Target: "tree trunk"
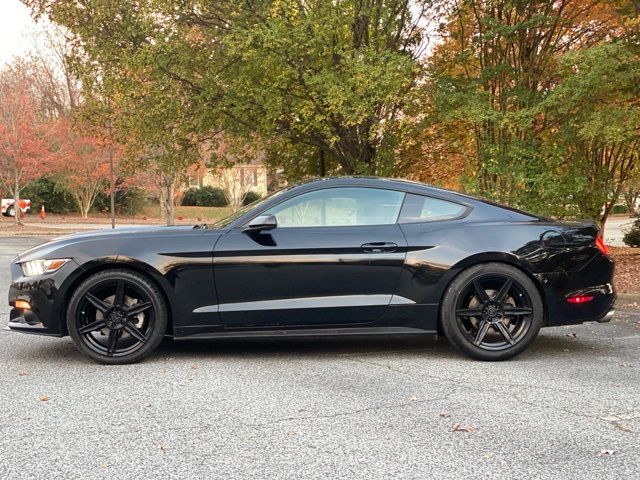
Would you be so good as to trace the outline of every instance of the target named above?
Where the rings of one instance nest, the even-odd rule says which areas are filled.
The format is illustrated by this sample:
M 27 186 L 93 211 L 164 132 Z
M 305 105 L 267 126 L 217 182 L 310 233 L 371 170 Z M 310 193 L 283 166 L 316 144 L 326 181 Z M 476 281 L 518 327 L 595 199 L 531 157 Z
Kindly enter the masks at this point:
M 15 214 L 14 219 L 16 225 L 22 225 L 21 219 L 20 198 L 20 193 L 19 176 L 18 171 L 16 168 L 14 171 L 14 208 Z
M 165 198 L 164 186 L 160 185 L 159 198 L 159 211 L 160 219 L 162 220 L 166 220 L 166 212 L 165 203 L 164 196 Z
M 636 215 L 636 205 L 637 201 L 640 196 L 640 191 L 629 189 L 624 195 L 625 201 L 630 215 Z
M 164 199 L 164 207 L 166 214 L 166 225 L 174 225 L 175 222 L 174 217 L 174 203 L 173 199 L 174 193 L 174 183 L 173 179 L 165 179 L 164 186 L 165 190 L 163 195 Z

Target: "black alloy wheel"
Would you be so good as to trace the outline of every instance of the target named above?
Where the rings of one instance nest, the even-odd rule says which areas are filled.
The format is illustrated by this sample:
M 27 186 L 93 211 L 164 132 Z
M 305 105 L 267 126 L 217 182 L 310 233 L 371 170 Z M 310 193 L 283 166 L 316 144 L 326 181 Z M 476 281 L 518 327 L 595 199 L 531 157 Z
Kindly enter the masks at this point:
M 474 266 L 464 271 L 451 283 L 443 299 L 441 320 L 444 333 L 450 342 L 465 353 L 475 358 L 483 360 L 502 360 L 514 357 L 526 349 L 535 338 L 543 322 L 543 310 L 542 301 L 534 284 L 524 273 L 509 265 L 497 263 L 489 263 Z
M 91 276 L 78 287 L 71 298 L 67 314 L 67 325 L 69 333 L 77 347 L 84 353 L 92 358 L 104 363 L 116 364 L 131 363 L 139 360 L 153 351 L 162 340 L 167 326 L 167 309 L 163 296 L 155 285 L 147 278 L 137 273 L 126 270 L 107 270 Z

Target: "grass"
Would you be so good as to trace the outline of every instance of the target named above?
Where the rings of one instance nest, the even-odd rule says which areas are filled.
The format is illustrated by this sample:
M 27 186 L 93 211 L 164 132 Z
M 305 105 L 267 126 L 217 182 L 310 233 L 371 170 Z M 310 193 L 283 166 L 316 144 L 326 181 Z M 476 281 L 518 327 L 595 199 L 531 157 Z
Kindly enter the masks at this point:
M 189 220 L 204 221 L 215 221 L 225 217 L 231 213 L 231 209 L 228 207 L 208 207 L 186 206 L 180 206 L 175 208 L 175 218 L 182 217 Z M 151 218 L 157 218 L 159 215 L 159 208 L 157 204 L 150 204 L 144 207 L 142 214 L 137 215 Z

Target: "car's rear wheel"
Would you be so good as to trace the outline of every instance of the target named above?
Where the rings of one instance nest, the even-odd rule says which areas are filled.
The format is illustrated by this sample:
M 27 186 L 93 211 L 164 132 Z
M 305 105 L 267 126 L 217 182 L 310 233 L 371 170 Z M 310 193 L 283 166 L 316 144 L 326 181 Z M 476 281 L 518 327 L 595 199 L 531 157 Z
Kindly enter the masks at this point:
M 81 283 L 71 297 L 67 311 L 67 327 L 70 335 L 80 351 L 93 359 L 103 363 L 114 364 L 132 363 L 140 360 L 152 352 L 161 342 L 167 327 L 167 308 L 163 296 L 154 283 L 142 275 L 126 270 L 113 269 L 96 273 Z
M 8 207 L 6 211 L 6 216 L 13 217 L 16 215 L 15 206 L 12 205 Z
M 518 269 L 502 263 L 487 263 L 473 266 L 462 272 L 450 284 L 443 298 L 441 312 L 442 329 L 447 339 L 457 348 L 468 355 L 479 360 L 493 361 L 509 359 L 523 352 L 535 339 L 543 323 L 543 306 L 540 294 L 530 278 Z

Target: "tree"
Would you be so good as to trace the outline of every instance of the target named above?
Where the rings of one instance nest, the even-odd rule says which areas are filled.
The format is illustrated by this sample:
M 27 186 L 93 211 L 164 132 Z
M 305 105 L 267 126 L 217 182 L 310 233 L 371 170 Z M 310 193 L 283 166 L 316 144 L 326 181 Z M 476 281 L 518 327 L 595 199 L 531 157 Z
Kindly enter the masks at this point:
M 106 146 L 99 138 L 82 134 L 75 130 L 68 119 L 59 119 L 54 130 L 52 154 L 49 161 L 51 171 L 55 174 L 56 183 L 64 187 L 74 199 L 82 218 L 87 218 L 90 210 L 97 196 L 106 189 L 109 178 L 109 169 Z
M 329 171 L 347 173 L 389 174 L 394 167 L 394 151 L 401 138 L 403 109 L 415 99 L 416 88 L 422 73 L 420 58 L 426 44 L 424 32 L 425 16 L 430 0 L 313 0 L 301 2 L 295 0 L 198 2 L 194 0 L 176 3 L 163 0 L 130 3 L 99 0 L 88 2 L 59 2 L 52 0 L 23 0 L 38 13 L 47 15 L 73 32 L 77 49 L 75 57 L 86 68 L 82 79 L 101 78 L 111 91 L 110 98 L 129 97 L 130 89 L 141 91 L 153 86 L 156 99 L 188 98 L 183 107 L 195 133 L 206 136 L 222 128 L 238 136 L 258 136 L 288 152 L 299 146 L 313 154 L 297 161 L 315 163 L 320 151 L 325 154 Z M 153 109 L 140 114 L 155 115 Z
M 589 216 L 600 218 L 591 206 L 604 198 L 591 190 L 594 184 L 585 169 L 576 168 L 574 160 L 584 141 L 566 129 L 549 98 L 562 82 L 576 83 L 584 74 L 571 75 L 560 67 L 562 58 L 576 51 L 585 51 L 625 35 L 625 20 L 617 8 L 617 3 L 591 0 L 527 1 L 491 1 L 468 0 L 439 2 L 446 14 L 442 30 L 443 41 L 435 50 L 430 62 L 430 101 L 435 102 L 438 121 L 450 128 L 449 136 L 457 134 L 457 145 L 473 145 L 474 152 L 466 187 L 483 195 L 519 206 L 558 216 L 582 215 L 587 211 L 583 202 L 575 197 L 576 190 L 591 194 Z M 584 99 L 576 101 L 570 114 L 574 125 L 586 117 L 592 105 L 584 90 Z
M 0 180 L 8 191 L 12 192 L 15 205 L 19 204 L 21 191 L 33 180 L 44 173 L 45 165 L 43 161 L 47 156 L 46 127 L 37 117 L 36 107 L 25 82 L 19 71 L 9 68 L 0 73 Z M 15 224 L 21 224 L 21 213 L 20 208 L 15 208 Z
M 636 54 L 623 42 L 613 42 L 575 51 L 559 60 L 562 80 L 545 101 L 548 112 L 547 116 L 557 132 L 554 138 L 563 148 L 566 164 L 585 177 L 584 188 L 576 192 L 574 197 L 583 215 L 599 220 L 603 226 L 627 184 L 631 181 L 640 164 L 640 56 Z

